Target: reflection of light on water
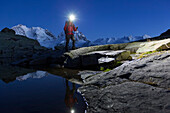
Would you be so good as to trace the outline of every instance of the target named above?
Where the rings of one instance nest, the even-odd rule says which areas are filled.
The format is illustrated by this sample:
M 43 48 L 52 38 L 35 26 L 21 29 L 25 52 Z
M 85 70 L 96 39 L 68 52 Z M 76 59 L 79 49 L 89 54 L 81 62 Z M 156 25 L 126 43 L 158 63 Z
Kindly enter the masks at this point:
M 71 109 L 71 113 L 75 113 L 75 110 Z

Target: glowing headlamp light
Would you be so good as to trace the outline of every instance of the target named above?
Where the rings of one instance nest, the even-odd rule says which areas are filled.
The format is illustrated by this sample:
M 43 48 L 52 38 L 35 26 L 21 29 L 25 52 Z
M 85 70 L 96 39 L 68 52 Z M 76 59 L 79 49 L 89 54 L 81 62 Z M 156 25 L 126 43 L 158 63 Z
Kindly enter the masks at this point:
M 70 22 L 71 21 L 74 21 L 76 19 L 75 16 L 76 15 L 71 14 L 69 17 Z

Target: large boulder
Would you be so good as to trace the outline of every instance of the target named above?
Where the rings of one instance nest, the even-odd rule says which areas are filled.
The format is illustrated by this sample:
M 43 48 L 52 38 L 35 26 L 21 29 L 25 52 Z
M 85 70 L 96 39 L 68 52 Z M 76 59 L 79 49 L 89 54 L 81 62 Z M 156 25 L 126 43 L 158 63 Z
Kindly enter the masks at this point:
M 89 113 L 169 113 L 170 111 L 170 102 L 169 104 L 170 99 L 170 95 L 169 90 L 160 88 L 157 88 L 146 84 L 134 82 L 127 82 L 113 86 L 109 86 L 104 88 L 99 88 L 95 86 L 84 86 L 80 88 L 79 87 L 79 92 L 83 94 L 88 102 L 88 106 L 87 111 Z
M 139 49 L 135 52 L 138 53 L 143 53 L 153 51 L 166 50 L 170 49 L 170 39 L 166 39 L 158 41 L 145 42 L 141 43 Z
M 78 91 L 84 96 L 88 104 L 87 113 L 103 113 L 107 112 L 124 113 L 138 113 L 136 112 L 143 113 L 169 113 L 170 111 L 170 64 L 170 52 L 166 52 L 160 55 L 156 55 L 145 58 L 127 62 L 120 66 L 110 71 L 94 75 L 88 76 L 84 81 L 86 85 L 82 86 Z
M 62 66 L 65 59 L 65 57 L 62 57 L 63 53 L 62 51 L 47 50 L 45 51 L 41 51 L 40 53 L 38 52 L 29 57 L 24 58 L 16 61 L 12 63 L 12 65 L 27 66 L 38 66 L 42 65 L 40 66 L 45 65 L 43 66 L 47 65 L 45 66 L 49 65 L 48 66 L 52 64 L 57 64 L 61 66 Z M 55 68 L 55 65 L 54 66 Z
M 75 68 L 82 67 L 96 66 L 101 64 L 106 63 L 125 60 L 130 60 L 132 59 L 130 55 L 130 52 L 125 50 L 119 50 L 115 51 L 111 50 L 106 50 L 104 51 L 96 51 L 85 53 L 75 57 L 74 56 L 72 57 L 68 56 L 65 62 L 65 67 Z
M 103 45 L 87 47 L 81 48 L 74 50 L 71 51 L 64 54 L 64 55 L 66 58 L 65 64 L 64 62 L 65 67 L 73 68 L 82 67 L 94 66 L 100 64 L 101 62 L 106 63 L 114 61 L 128 60 L 133 59 L 130 56 L 130 52 L 127 50 L 129 49 L 123 50 L 129 43 L 125 43 L 121 44 L 117 44 Z M 113 55 L 109 55 L 109 53 L 111 54 Z M 116 56 L 116 60 L 115 58 Z
M 0 58 L 4 58 L 4 59 L 8 58 L 15 59 L 13 60 L 18 59 L 19 59 L 32 56 L 35 53 L 40 52 L 48 49 L 45 48 L 40 46 L 40 45 L 36 40 L 30 39 L 24 36 L 12 35 L 8 33 L 0 32 Z

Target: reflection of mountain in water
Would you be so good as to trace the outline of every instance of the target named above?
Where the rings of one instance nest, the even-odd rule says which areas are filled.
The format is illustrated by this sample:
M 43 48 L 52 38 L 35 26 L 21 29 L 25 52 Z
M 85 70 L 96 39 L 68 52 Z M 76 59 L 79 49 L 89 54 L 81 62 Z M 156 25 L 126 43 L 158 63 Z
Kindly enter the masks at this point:
M 27 80 L 29 78 L 38 78 L 38 79 L 43 77 L 48 76 L 48 73 L 44 71 L 36 71 L 36 72 L 25 74 L 27 75 L 17 77 L 16 80 L 23 81 L 23 80 Z
M 25 68 L 13 66 L 5 65 L 0 65 L 0 80 L 1 80 L 6 83 L 8 83 L 12 82 L 16 80 L 20 81 L 27 80 L 29 78 L 40 78 L 51 75 L 54 76 L 59 76 L 67 79 L 72 82 L 79 84 L 82 84 L 82 82 L 81 78 L 78 74 L 80 70 L 64 69 L 49 68 L 41 69 L 37 69 L 42 71 L 37 71 L 34 69 Z
M 6 83 L 12 82 L 16 80 L 16 76 L 17 77 L 27 74 L 28 73 L 36 72 L 35 71 L 34 69 L 28 69 L 19 67 L 4 65 L 0 65 L 0 80 L 4 81 Z

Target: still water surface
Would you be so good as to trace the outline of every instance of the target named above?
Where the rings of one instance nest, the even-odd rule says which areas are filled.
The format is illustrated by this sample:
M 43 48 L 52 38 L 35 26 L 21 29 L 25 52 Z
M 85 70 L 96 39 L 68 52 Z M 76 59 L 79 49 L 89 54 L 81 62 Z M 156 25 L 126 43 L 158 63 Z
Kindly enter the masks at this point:
M 67 76 L 67 74 L 71 74 L 71 72 L 58 70 L 52 70 L 51 73 L 56 73 L 54 74 L 50 74 L 49 72 L 45 71 L 37 71 L 25 74 L 21 76 L 19 75 L 18 77 L 17 73 L 12 72 L 14 71 L 9 72 L 5 72 L 5 76 L 1 71 L 5 71 L 4 70 L 0 70 L 1 73 L 0 77 L 0 113 L 84 113 L 86 108 L 86 105 L 81 95 L 76 91 L 76 89 L 81 86 L 68 81 L 66 78 L 60 76 L 56 76 L 57 73 L 62 74 L 65 76 Z M 63 73 L 68 73 L 65 75 Z M 12 75 L 9 74 L 13 73 Z M 16 71 L 19 72 L 21 71 Z

